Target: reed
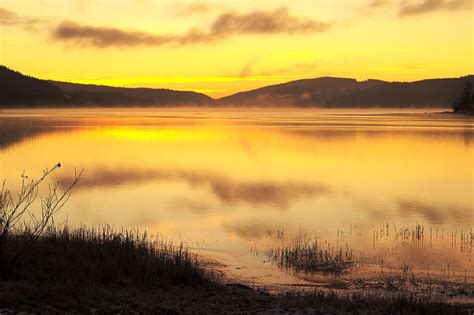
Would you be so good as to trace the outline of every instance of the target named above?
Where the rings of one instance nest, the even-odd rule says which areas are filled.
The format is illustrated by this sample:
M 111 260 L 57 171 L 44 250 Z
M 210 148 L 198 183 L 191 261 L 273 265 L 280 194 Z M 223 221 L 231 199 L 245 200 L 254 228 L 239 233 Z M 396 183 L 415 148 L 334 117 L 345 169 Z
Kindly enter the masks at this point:
M 11 265 L 8 274 L 8 278 L 16 280 L 33 280 L 64 281 L 73 282 L 83 285 L 87 283 L 96 283 L 108 285 L 126 285 L 131 283 L 147 286 L 163 286 L 179 284 L 199 285 L 204 284 L 213 284 L 217 282 L 216 276 L 202 268 L 199 264 L 196 254 L 191 254 L 183 242 L 175 245 L 166 240 L 151 240 L 146 232 L 141 233 L 137 230 L 115 229 L 107 224 L 99 227 L 90 227 L 82 226 L 72 229 L 66 226 L 61 228 L 49 226 L 22 258 Z M 7 258 L 15 256 L 18 248 L 22 248 L 25 242 L 29 240 L 33 231 L 26 228 L 21 231 L 10 234 L 5 241 L 4 247 Z
M 349 269 L 355 264 L 352 256 L 352 252 L 347 243 L 343 246 L 335 247 L 326 242 L 324 248 L 318 241 L 318 237 L 310 238 L 301 232 L 295 237 L 289 239 L 286 243 L 282 242 L 282 246 L 277 248 L 270 248 L 265 252 L 270 261 L 276 264 L 279 268 L 286 269 L 291 269 L 297 272 L 321 272 L 339 274 Z M 284 239 L 283 232 L 278 231 L 277 234 L 280 239 Z

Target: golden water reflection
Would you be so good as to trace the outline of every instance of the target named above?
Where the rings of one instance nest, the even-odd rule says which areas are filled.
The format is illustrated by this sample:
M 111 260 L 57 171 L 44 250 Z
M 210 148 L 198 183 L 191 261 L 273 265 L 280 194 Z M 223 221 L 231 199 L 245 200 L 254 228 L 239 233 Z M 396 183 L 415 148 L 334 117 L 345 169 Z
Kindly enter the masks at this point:
M 217 111 L 200 109 L 185 111 L 162 110 L 110 112 L 93 110 L 86 114 L 72 111 L 7 111 L 0 115 L 1 131 L 1 176 L 14 186 L 24 168 L 32 177 L 59 161 L 65 166 L 52 180 L 64 185 L 69 181 L 75 167 L 84 169 L 84 175 L 63 215 L 70 225 L 108 223 L 120 227 L 144 229 L 186 241 L 192 247 L 227 253 L 236 257 L 249 254 L 249 247 L 266 247 L 265 230 L 284 227 L 288 231 L 314 231 L 327 238 L 333 237 L 338 230 L 353 231 L 349 240 L 354 249 L 378 260 L 392 245 L 381 242 L 374 248 L 373 233 L 379 226 L 410 227 L 421 223 L 426 229 L 440 227 L 447 230 L 472 231 L 473 223 L 474 130 L 472 118 L 415 112 L 357 111 L 280 110 L 276 111 Z M 449 249 L 439 238 L 439 246 L 401 249 L 392 261 L 408 260 L 420 268 L 428 261 L 441 267 L 449 260 L 460 270 L 472 270 L 472 255 Z M 252 259 L 257 265 L 261 258 Z M 424 255 L 413 255 L 416 250 Z

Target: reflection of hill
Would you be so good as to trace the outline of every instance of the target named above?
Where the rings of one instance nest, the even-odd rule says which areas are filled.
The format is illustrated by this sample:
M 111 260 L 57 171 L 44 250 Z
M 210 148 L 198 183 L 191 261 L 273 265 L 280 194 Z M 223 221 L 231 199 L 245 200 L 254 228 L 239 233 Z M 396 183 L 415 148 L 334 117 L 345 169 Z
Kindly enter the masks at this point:
M 4 149 L 16 143 L 33 136 L 34 134 L 33 128 L 29 129 L 15 130 L 17 128 L 13 128 L 5 126 L 1 126 L 0 129 L 0 150 Z
M 376 117 L 370 120 L 365 120 L 355 124 L 349 122 L 347 118 L 340 120 L 318 118 L 317 122 L 310 121 L 284 122 L 247 121 L 242 122 L 242 126 L 261 127 L 271 126 L 277 128 L 279 132 L 313 141 L 321 140 L 326 141 L 339 141 L 343 139 L 350 139 L 363 138 L 369 140 L 375 140 L 379 138 L 390 136 L 405 137 L 413 139 L 417 138 L 430 139 L 448 138 L 452 141 L 462 141 L 469 147 L 474 141 L 474 132 L 471 125 L 461 125 L 455 120 L 449 120 L 425 119 L 427 126 L 420 129 L 420 120 L 415 120 L 411 123 L 407 120 L 391 120 L 387 121 Z M 59 133 L 81 128 L 103 128 L 127 125 L 129 129 L 135 126 L 154 128 L 161 127 L 189 126 L 190 121 L 177 119 L 170 120 L 150 117 L 102 116 L 100 120 L 96 120 L 96 116 L 89 117 L 85 116 L 75 117 L 18 117 L 0 116 L 0 150 L 27 139 L 37 137 L 45 133 L 55 132 Z M 205 121 L 209 125 L 210 121 Z
M 0 118 L 0 150 L 6 149 L 8 147 L 20 142 L 37 137 L 46 133 L 59 132 L 64 131 L 69 127 L 64 126 L 59 130 L 51 124 L 41 123 L 41 120 L 23 119 L 16 118 L 12 119 Z

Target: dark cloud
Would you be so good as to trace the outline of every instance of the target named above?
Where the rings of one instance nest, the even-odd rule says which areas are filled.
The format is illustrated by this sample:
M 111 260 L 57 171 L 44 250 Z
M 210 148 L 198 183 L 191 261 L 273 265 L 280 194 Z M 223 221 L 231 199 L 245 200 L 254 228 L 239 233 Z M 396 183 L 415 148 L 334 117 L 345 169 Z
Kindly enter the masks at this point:
M 101 169 L 92 173 L 86 172 L 81 179 L 78 189 L 114 186 L 135 182 L 160 181 L 183 181 L 192 187 L 208 187 L 215 197 L 224 203 L 234 203 L 245 202 L 255 205 L 261 205 L 263 204 L 275 206 L 281 208 L 287 208 L 292 200 L 331 193 L 331 191 L 327 186 L 320 184 L 292 183 L 258 182 L 237 181 L 222 175 L 202 173 L 182 170 L 115 170 Z M 69 183 L 70 178 L 60 177 L 57 179 L 60 185 L 64 187 Z
M 53 33 L 53 38 L 57 40 L 73 43 L 80 46 L 91 46 L 99 48 L 113 46 L 157 46 L 177 42 L 189 43 L 192 41 L 198 41 L 201 34 L 190 31 L 189 36 L 178 37 L 171 35 L 159 35 L 143 32 L 122 30 L 117 28 L 105 27 L 96 27 L 83 25 L 70 21 L 64 21 L 57 26 Z
M 291 15 L 287 8 L 282 7 L 273 11 L 262 11 L 258 10 L 243 14 L 235 12 L 224 13 L 217 17 L 211 25 L 209 31 L 204 31 L 194 28 L 183 34 L 165 34 L 161 35 L 152 33 L 119 29 L 110 27 L 99 27 L 84 25 L 69 21 L 62 22 L 53 31 L 53 39 L 81 46 L 88 46 L 100 48 L 115 46 L 147 46 L 176 45 L 184 45 L 215 41 L 225 39 L 235 35 L 262 34 L 273 34 L 284 33 L 288 34 L 321 32 L 327 30 L 331 25 L 327 23 L 302 18 Z
M 258 10 L 244 14 L 240 14 L 236 12 L 230 12 L 220 15 L 212 24 L 211 29 L 211 33 L 218 34 L 255 34 L 278 33 L 308 33 L 321 32 L 327 30 L 330 26 L 330 24 L 314 20 L 309 20 L 294 16 L 293 17 L 285 6 L 272 11 L 262 11 Z
M 472 9 L 472 0 L 423 0 L 422 2 L 410 0 L 402 0 L 400 4 L 400 10 L 399 12 L 400 16 L 405 16 L 421 14 L 434 11 L 441 10 L 445 10 L 452 11 L 457 10 Z
M 0 8 L 0 25 L 9 26 L 19 26 L 25 29 L 35 31 L 47 24 L 47 22 L 42 19 L 25 16 L 19 14 L 15 12 L 2 8 Z

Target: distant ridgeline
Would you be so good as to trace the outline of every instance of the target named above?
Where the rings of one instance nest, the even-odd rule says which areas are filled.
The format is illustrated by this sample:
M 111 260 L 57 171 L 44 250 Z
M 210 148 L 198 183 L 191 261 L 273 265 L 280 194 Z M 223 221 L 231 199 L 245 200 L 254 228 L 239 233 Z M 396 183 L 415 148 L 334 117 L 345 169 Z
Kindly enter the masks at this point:
M 187 91 L 177 91 L 165 89 L 137 88 L 122 88 L 93 85 L 87 85 L 53 81 L 42 80 L 23 75 L 4 66 L 0 66 L 0 108 L 30 107 L 49 106 L 57 107 L 88 106 L 102 106 L 106 107 L 119 106 L 178 106 L 182 105 L 195 106 L 210 105 L 213 101 L 213 99 L 204 94 Z
M 121 106 L 207 106 L 220 107 L 231 106 L 244 107 L 248 106 L 271 107 L 285 106 L 304 107 L 347 108 L 366 108 L 371 107 L 392 108 L 397 107 L 401 108 L 432 107 L 449 108 L 454 100 L 464 88 L 466 80 L 474 84 L 474 75 L 459 78 L 437 79 L 432 79 L 413 82 L 388 82 L 377 80 L 357 81 L 353 79 L 325 77 L 293 81 L 286 83 L 268 86 L 250 91 L 241 92 L 215 100 L 201 93 L 186 91 L 177 91 L 165 89 L 137 88 L 122 88 L 105 86 L 77 84 L 64 82 L 42 80 L 23 75 L 4 66 L 0 66 L 0 108 L 51 106 L 66 107 L 100 106 L 104 107 Z
M 464 77 L 443 79 L 431 79 L 413 82 L 388 82 L 377 80 L 357 81 L 353 79 L 325 77 L 313 79 L 299 80 L 281 84 L 269 86 L 250 91 L 237 93 L 217 100 L 220 105 L 285 106 L 308 107 L 341 108 L 367 108 L 371 107 L 392 108 L 414 108 L 433 107 L 446 108 L 450 107 L 452 102 L 458 95 L 467 80 L 474 82 L 474 75 Z
M 35 105 L 48 104 L 63 104 L 65 100 L 64 94 L 59 87 L 53 85 L 46 81 L 23 75 L 21 73 L 13 71 L 3 66 L 0 66 L 0 107 L 11 107 Z

